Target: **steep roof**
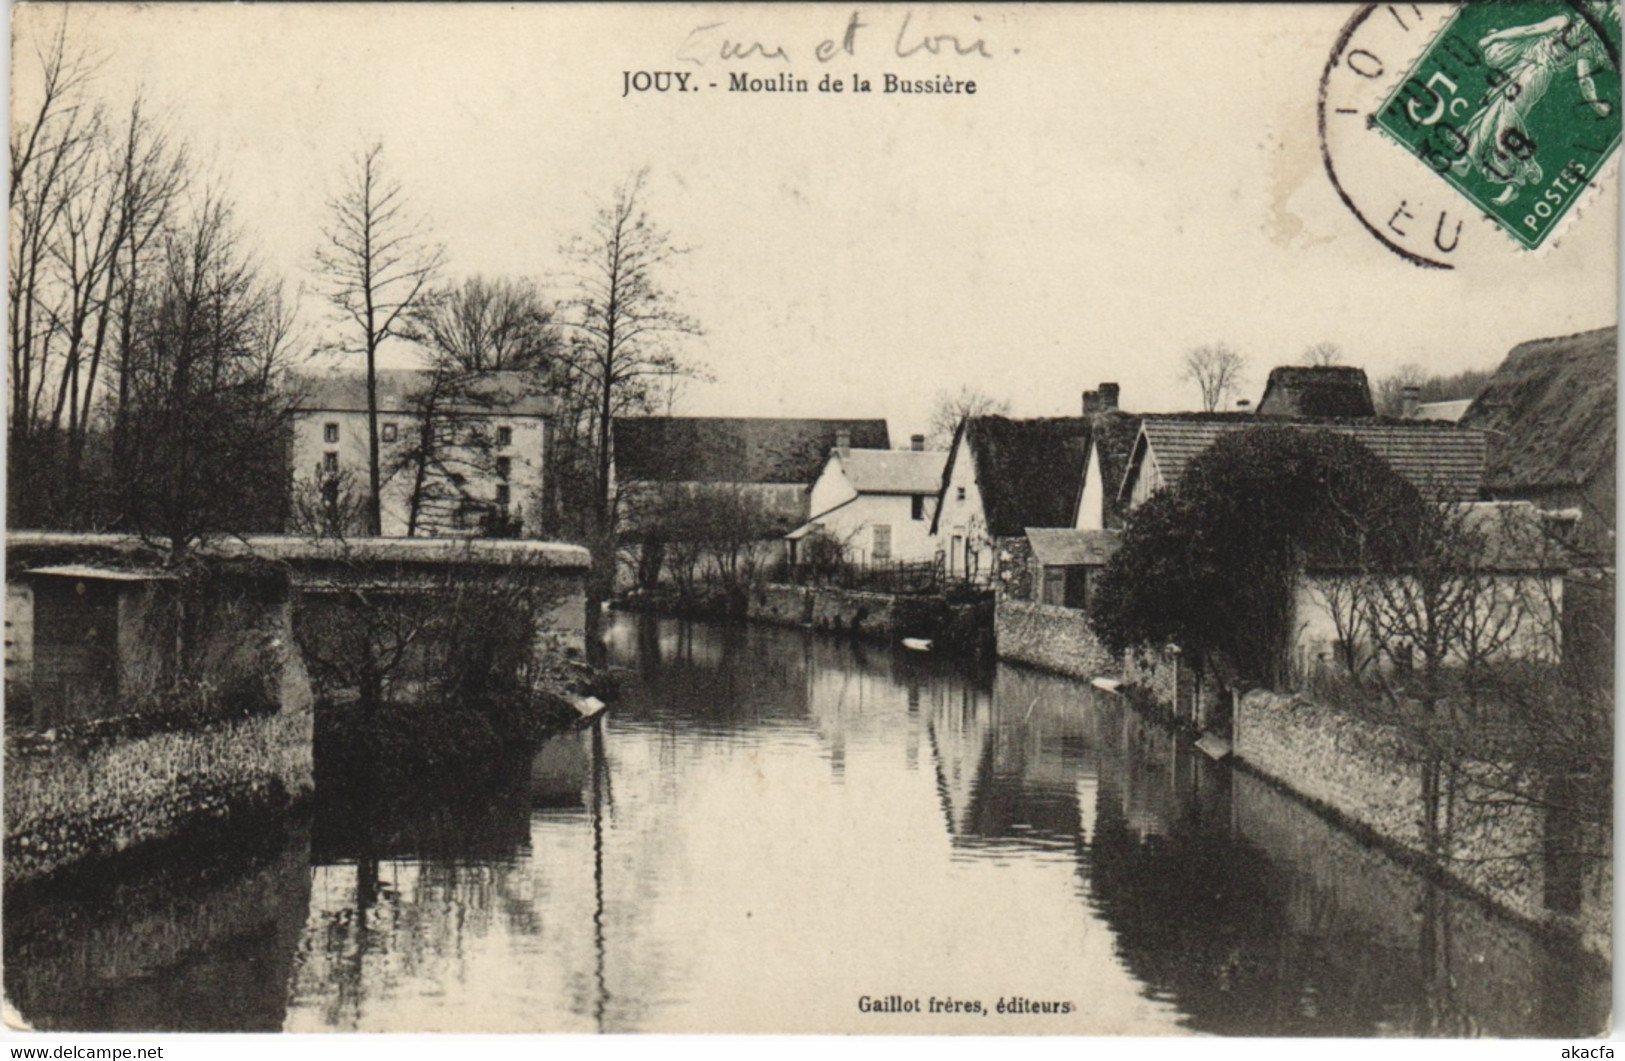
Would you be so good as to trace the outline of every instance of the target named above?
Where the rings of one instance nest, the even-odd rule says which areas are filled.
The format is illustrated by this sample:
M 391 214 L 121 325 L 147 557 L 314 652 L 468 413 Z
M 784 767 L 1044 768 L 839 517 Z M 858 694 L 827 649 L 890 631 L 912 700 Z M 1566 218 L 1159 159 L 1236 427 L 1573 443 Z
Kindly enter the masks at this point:
M 1112 530 L 1081 530 L 1062 528 L 1027 528 L 1025 532 L 1038 563 L 1044 566 L 1103 566 L 1116 551 L 1120 543 L 1120 533 Z
M 1027 527 L 1067 527 L 1074 521 L 1091 430 L 1091 417 L 1067 417 L 1015 420 L 999 416 L 967 418 L 961 425 L 943 470 L 942 487 L 945 491 L 964 440 L 972 454 L 989 534 L 994 537 L 1020 537 Z
M 1387 462 L 1395 471 L 1431 498 L 1454 501 L 1477 500 L 1483 483 L 1486 447 L 1485 433 L 1448 422 L 1373 417 L 1353 420 L 1297 418 L 1261 418 L 1247 413 L 1216 413 L 1208 414 L 1151 414 L 1144 416 L 1132 459 L 1118 492 L 1120 500 L 1130 497 L 1145 446 L 1153 452 L 1166 485 L 1176 485 L 1190 461 L 1224 435 L 1262 425 L 1325 430 L 1352 436 Z
M 1097 457 L 1104 496 L 1104 519 L 1107 526 L 1119 526 L 1124 507 L 1116 488 L 1125 476 L 1141 426 L 1141 417 L 1113 410 L 1097 414 L 1092 424 L 1092 438 Z
M 1376 413 L 1364 369 L 1350 366 L 1280 366 L 1272 369 L 1256 411 L 1261 416 L 1344 417 L 1370 417 Z
M 741 482 L 809 485 L 817 478 L 841 431 L 849 432 L 851 447 L 888 449 L 889 436 L 885 420 L 683 417 L 623 417 L 614 423 L 614 452 L 617 477 L 624 482 Z
M 547 416 L 553 412 L 554 401 L 527 372 L 495 371 L 477 375 L 459 383 L 460 398 L 447 407 L 449 411 L 493 413 L 510 416 Z M 360 374 L 301 375 L 296 381 L 299 409 L 306 412 L 367 412 L 366 377 Z M 379 369 L 376 374 L 378 408 L 381 413 L 411 414 L 419 411 L 421 399 L 432 381 L 431 371 L 415 369 Z
M 944 466 L 948 458 L 947 451 L 884 450 L 880 449 L 852 449 L 836 456 L 849 480 L 860 493 L 877 494 L 935 494 L 939 491 Z
M 1485 485 L 1493 491 L 1579 486 L 1615 460 L 1618 338 L 1617 326 L 1570 336 L 1529 341 L 1513 348 L 1464 416 L 1461 423 L 1487 431 L 1490 440 Z

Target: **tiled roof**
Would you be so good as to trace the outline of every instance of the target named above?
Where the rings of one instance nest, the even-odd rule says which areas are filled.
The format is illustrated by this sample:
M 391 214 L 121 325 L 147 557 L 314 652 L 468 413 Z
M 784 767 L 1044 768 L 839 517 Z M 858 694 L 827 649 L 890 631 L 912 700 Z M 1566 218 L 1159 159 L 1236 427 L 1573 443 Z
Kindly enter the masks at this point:
M 1448 422 L 1371 418 L 1346 420 L 1263 418 L 1250 414 L 1214 414 L 1152 414 L 1144 417 L 1135 456 L 1119 490 L 1120 500 L 1129 496 L 1140 459 L 1139 446 L 1149 445 L 1167 486 L 1176 485 L 1190 460 L 1226 434 L 1261 426 L 1282 426 L 1328 431 L 1351 436 L 1371 450 L 1431 499 L 1458 501 L 1478 499 L 1484 476 L 1486 445 L 1485 433 Z
M 944 451 L 853 449 L 838 458 L 848 478 L 859 492 L 874 494 L 937 494 L 948 454 Z
M 976 477 L 990 536 L 998 537 L 1020 537 L 1027 527 L 1066 527 L 1074 522 L 1092 423 L 1087 416 L 1014 420 L 999 416 L 969 418 L 961 426 L 943 473 L 944 488 L 949 480 L 961 437 L 968 443 L 976 463 Z
M 1081 530 L 1061 528 L 1026 528 L 1026 534 L 1038 563 L 1045 566 L 1103 566 L 1116 551 L 1120 543 L 1120 532 L 1108 530 Z
M 528 373 L 513 371 L 494 371 L 456 381 L 458 398 L 446 408 L 450 411 L 496 412 L 510 416 L 547 416 L 553 411 L 553 400 Z M 367 408 L 365 376 L 360 374 L 301 375 L 296 381 L 299 409 L 308 412 L 365 412 Z M 396 414 L 417 412 L 432 380 L 432 373 L 426 370 L 406 369 L 379 369 L 376 374 L 379 412 Z
M 889 436 L 885 420 L 680 417 L 623 417 L 614 423 L 614 452 L 617 478 L 623 482 L 716 482 L 810 484 L 818 477 L 841 431 L 848 432 L 851 447 L 889 449 Z
M 1280 366 L 1271 370 L 1263 395 L 1257 407 L 1257 414 L 1263 416 L 1341 417 L 1369 417 L 1375 414 L 1368 381 L 1363 369 L 1350 366 Z
M 1514 348 L 1463 417 L 1462 424 L 1486 430 L 1490 439 L 1485 485 L 1495 492 L 1583 485 L 1599 470 L 1612 467 L 1615 461 L 1618 354 L 1617 326 L 1571 336 L 1526 342 Z

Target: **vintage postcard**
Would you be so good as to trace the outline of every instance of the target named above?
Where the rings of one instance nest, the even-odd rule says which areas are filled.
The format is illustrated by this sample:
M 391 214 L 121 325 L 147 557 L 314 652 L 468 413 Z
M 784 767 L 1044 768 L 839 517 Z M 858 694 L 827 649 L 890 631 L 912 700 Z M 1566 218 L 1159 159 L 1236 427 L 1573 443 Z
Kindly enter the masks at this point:
M 319 1033 L 314 1049 L 349 1049 L 345 1032 L 512 1033 L 613 1033 L 1595 1039 L 1612 1031 L 1615 509 L 1621 29 L 1619 0 L 1526 0 L 1479 4 L 857 4 L 19 3 L 12 8 L 7 334 L 3 987 L 7 1036 L 25 1045 L 116 1031 L 144 1051 L 198 1032 Z

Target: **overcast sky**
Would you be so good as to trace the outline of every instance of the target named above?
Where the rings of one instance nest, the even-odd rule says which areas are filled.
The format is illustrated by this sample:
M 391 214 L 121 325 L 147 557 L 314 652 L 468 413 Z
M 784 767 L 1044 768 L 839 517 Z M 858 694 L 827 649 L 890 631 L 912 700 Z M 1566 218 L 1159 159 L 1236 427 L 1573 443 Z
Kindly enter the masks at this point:
M 968 384 L 1010 400 L 1019 415 L 1074 413 L 1080 390 L 1118 380 L 1126 408 L 1185 409 L 1197 399 L 1178 366 L 1191 346 L 1222 339 L 1248 356 L 1254 398 L 1270 365 L 1296 360 L 1307 344 L 1331 340 L 1375 379 L 1412 360 L 1442 372 L 1493 366 L 1514 342 L 1616 322 L 1617 179 L 1609 178 L 1553 247 L 1533 255 L 1497 246 L 1454 272 L 1420 271 L 1383 249 L 1336 198 L 1319 160 L 1315 102 L 1321 71 L 1352 4 L 1300 7 L 820 7 L 779 10 L 732 6 L 70 6 L 70 39 L 102 58 L 98 92 L 117 106 L 139 85 L 226 184 L 267 265 L 306 285 L 325 205 L 353 151 L 374 138 L 449 252 L 452 274 L 559 275 L 559 245 L 626 173 L 651 166 L 650 208 L 692 252 L 669 278 L 707 332 L 690 350 L 717 378 L 686 392 L 677 411 L 697 414 L 889 417 L 894 441 L 923 428 L 933 392 Z M 728 71 L 870 78 L 873 95 L 756 95 L 726 92 Z M 31 43 L 64 9 L 42 3 L 14 14 L 14 83 L 25 96 L 34 76 Z M 883 73 L 976 79 L 976 96 L 884 96 Z M 623 71 L 684 70 L 699 93 L 623 97 Z M 968 56 L 897 55 L 905 15 L 903 49 L 940 32 L 986 43 Z M 719 59 L 723 39 L 783 47 L 790 61 Z M 841 38 L 853 10 L 861 12 L 853 53 L 818 62 L 818 42 Z M 328 310 L 308 293 L 302 314 L 319 329 Z

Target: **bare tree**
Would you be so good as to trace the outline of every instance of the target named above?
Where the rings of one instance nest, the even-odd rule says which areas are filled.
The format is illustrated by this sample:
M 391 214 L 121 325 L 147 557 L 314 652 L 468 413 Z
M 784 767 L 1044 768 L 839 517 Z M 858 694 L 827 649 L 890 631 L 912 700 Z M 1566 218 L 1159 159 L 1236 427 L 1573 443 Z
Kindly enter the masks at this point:
M 573 402 L 585 443 L 578 456 L 590 459 L 592 532 L 601 579 L 613 571 L 614 515 L 611 490 L 612 426 L 617 415 L 643 410 L 663 396 L 663 387 L 678 378 L 694 378 L 700 371 L 681 357 L 678 344 L 685 338 L 703 334 L 698 322 L 680 310 L 674 295 L 665 285 L 666 272 L 686 251 L 649 217 L 646 202 L 647 168 L 628 178 L 596 213 L 588 231 L 568 243 L 564 251 L 575 267 L 575 295 L 567 305 L 569 377 L 562 390 Z
M 1301 358 L 1302 364 L 1310 366 L 1323 367 L 1335 366 L 1343 363 L 1343 351 L 1337 344 L 1327 341 L 1321 341 L 1309 345 L 1304 351 Z
M 132 435 L 140 439 L 116 470 L 128 483 L 125 516 L 134 531 L 164 541 L 175 555 L 213 533 L 265 530 L 282 524 L 288 491 L 286 448 L 294 398 L 285 379 L 290 352 L 282 340 L 286 332 L 266 321 L 283 310 L 278 292 L 241 248 L 229 205 L 215 194 L 205 194 L 186 225 L 164 236 L 161 267 L 144 292 L 135 314 L 134 339 L 125 367 L 130 379 L 129 423 Z
M 1214 411 L 1223 405 L 1228 395 L 1244 382 L 1245 358 L 1224 343 L 1212 343 L 1194 349 L 1185 354 L 1182 378 L 1197 384 L 1205 411 Z
M 529 370 L 543 372 L 552 368 L 562 346 L 553 311 L 533 281 L 528 280 L 474 276 L 425 300 L 414 318 L 415 338 L 427 347 L 437 362 L 447 362 L 466 372 Z
M 382 475 L 377 402 L 377 353 L 383 342 L 403 334 L 415 311 L 421 307 L 445 259 L 444 249 L 429 239 L 427 223 L 409 211 L 402 185 L 389 175 L 383 159 L 383 145 L 376 142 L 356 155 L 340 192 L 329 200 L 330 219 L 315 257 L 317 271 L 326 283 L 328 297 L 354 329 L 341 349 L 365 356 L 369 444 L 369 532 L 381 534 L 381 495 Z
M 960 423 L 967 418 L 995 415 L 1006 416 L 1011 412 L 1008 400 L 996 398 L 970 385 L 962 385 L 957 393 L 942 389 L 934 397 L 928 424 L 928 444 L 935 449 L 946 449 L 951 443 Z

